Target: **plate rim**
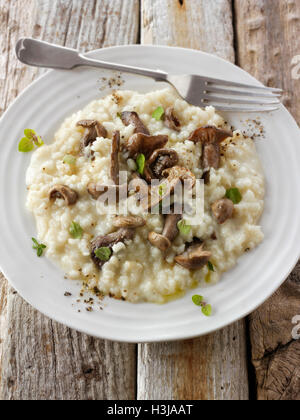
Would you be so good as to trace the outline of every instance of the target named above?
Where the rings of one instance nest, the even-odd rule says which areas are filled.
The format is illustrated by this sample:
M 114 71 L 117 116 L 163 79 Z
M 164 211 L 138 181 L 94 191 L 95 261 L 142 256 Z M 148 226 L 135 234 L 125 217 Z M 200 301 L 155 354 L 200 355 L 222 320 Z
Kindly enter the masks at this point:
M 283 271 L 286 273 L 281 281 L 279 280 L 262 293 L 258 303 L 251 304 L 241 313 L 237 316 L 232 316 L 231 321 L 225 320 L 217 327 L 208 329 L 195 334 L 183 333 L 178 333 L 176 337 L 172 338 L 164 338 L 140 339 L 126 338 L 121 337 L 117 339 L 113 335 L 105 334 L 97 334 L 89 329 L 88 324 L 85 330 L 76 326 L 76 322 L 71 320 L 62 320 L 60 316 L 56 317 L 53 313 L 49 314 L 45 308 L 41 308 L 36 302 L 32 303 L 30 297 L 24 296 L 24 292 L 20 293 L 18 289 L 15 285 L 14 276 L 9 276 L 0 259 L 0 269 L 11 286 L 18 292 L 20 296 L 34 308 L 46 316 L 61 324 L 65 325 L 75 330 L 101 339 L 129 343 L 173 342 L 187 339 L 191 339 L 212 333 L 222 329 L 244 318 L 263 304 L 285 281 L 296 265 L 300 257 L 300 242 L 295 259 L 292 267 L 288 267 Z M 115 46 L 93 50 L 83 54 L 87 56 L 91 56 L 99 53 L 103 51 L 123 49 L 163 49 L 182 50 L 212 57 L 235 67 L 240 71 L 251 77 L 254 82 L 258 85 L 263 85 L 250 74 L 236 65 L 216 55 L 198 50 L 173 46 L 128 44 L 129 45 Z M 23 90 L 6 109 L 0 119 L 0 125 L 15 104 L 22 100 L 22 99 L 32 87 L 57 70 L 49 70 L 38 77 Z M 282 104 L 281 109 L 285 114 L 285 119 L 287 119 L 290 126 L 300 132 L 298 124 L 286 108 Z

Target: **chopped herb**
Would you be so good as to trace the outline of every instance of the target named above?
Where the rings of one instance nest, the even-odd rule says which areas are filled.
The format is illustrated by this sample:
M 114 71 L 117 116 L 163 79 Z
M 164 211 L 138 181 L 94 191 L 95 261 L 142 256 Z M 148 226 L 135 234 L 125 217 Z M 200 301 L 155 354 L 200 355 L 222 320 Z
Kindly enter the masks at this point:
M 195 295 L 192 297 L 193 303 L 197 306 L 201 306 L 202 308 L 202 313 L 206 316 L 208 317 L 211 316 L 212 312 L 212 308 L 211 305 L 205 303 L 203 297 L 199 295 Z
M 177 226 L 179 230 L 182 235 L 187 235 L 189 234 L 191 230 L 191 226 L 187 224 L 185 220 L 183 219 L 178 222 Z
M 202 312 L 205 316 L 210 317 L 212 313 L 212 309 L 211 305 L 207 304 L 209 305 L 207 305 L 203 307 L 202 308 Z
M 160 106 L 153 112 L 152 117 L 152 118 L 157 119 L 155 120 L 160 121 L 163 117 L 165 113 L 164 108 L 161 106 Z
M 159 195 L 162 197 L 164 194 L 166 190 L 166 186 L 167 185 L 163 184 L 159 186 Z
M 242 198 L 242 196 L 238 188 L 231 188 L 226 191 L 226 198 L 230 199 L 234 204 L 239 204 L 241 202 Z
M 210 271 L 214 272 L 215 270 L 213 264 L 209 261 L 207 264 L 209 271 Z
M 71 235 L 74 239 L 81 239 L 83 235 L 83 230 L 81 226 L 77 223 L 73 221 L 71 224 L 69 231 Z
M 122 113 L 118 112 L 117 115 L 117 117 L 121 119 L 122 117 Z
M 37 251 L 37 256 L 40 257 L 42 256 L 45 249 L 46 249 L 46 245 L 42 244 L 41 244 L 34 238 L 32 238 L 33 244 L 33 249 Z
M 194 295 L 192 298 L 193 302 L 196 306 L 202 306 L 203 300 L 204 298 L 202 296 L 198 295 Z
M 105 261 L 105 262 L 109 260 L 112 254 L 112 252 L 110 248 L 106 247 L 102 247 L 97 249 L 96 248 L 95 253 L 96 257 L 100 259 L 101 261 Z
M 136 162 L 139 174 L 143 175 L 144 173 L 146 159 L 144 154 L 139 154 L 136 160 Z
M 32 151 L 34 149 L 34 145 L 31 140 L 30 140 L 25 137 L 23 138 L 22 138 L 19 144 L 18 148 L 19 152 L 27 153 Z
M 71 166 L 76 164 L 76 158 L 72 155 L 66 155 L 63 160 L 63 163 L 67 164 Z
M 35 146 L 40 147 L 44 144 L 40 136 L 37 135 L 34 130 L 29 129 L 25 129 L 24 132 L 25 137 L 23 137 L 19 143 L 18 149 L 20 152 L 27 153 L 33 150 Z

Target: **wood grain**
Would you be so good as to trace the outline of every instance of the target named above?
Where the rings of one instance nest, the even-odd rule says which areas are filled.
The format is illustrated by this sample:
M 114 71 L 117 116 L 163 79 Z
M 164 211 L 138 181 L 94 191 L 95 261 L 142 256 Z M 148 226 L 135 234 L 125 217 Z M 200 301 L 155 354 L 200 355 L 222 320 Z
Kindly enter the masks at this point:
M 135 398 L 136 382 L 136 346 L 108 342 L 91 338 L 71 330 L 46 318 L 23 301 L 7 284 L 5 279 L 0 276 L 0 399 L 11 400 L 62 399 L 66 400 L 131 399 Z M 27 0 L 25 8 L 23 0 L 0 0 L 0 46 L 1 50 L 0 81 L 0 111 L 4 111 L 9 104 L 41 71 L 24 67 L 15 59 L 14 46 L 20 36 L 32 36 L 51 42 L 85 50 L 89 50 L 115 44 L 134 43 L 138 42 L 139 20 L 139 0 L 116 0 L 112 2 L 108 0 Z
M 300 54 L 300 0 L 236 0 L 235 4 L 237 36 L 237 57 L 240 65 L 266 84 L 283 88 L 285 92 L 284 102 L 300 124 L 300 107 L 298 99 L 300 94 L 300 80 L 292 77 L 292 58 Z M 299 365 L 300 341 L 292 340 L 293 317 L 300 314 L 300 265 L 298 265 L 288 280 L 274 295 L 271 299 L 250 316 L 250 330 L 253 362 L 256 369 L 258 386 L 258 399 L 269 400 L 279 400 L 300 399 L 300 372 Z
M 244 320 L 207 337 L 185 342 L 179 342 L 163 344 L 148 344 L 139 346 L 138 361 L 138 399 L 169 399 L 178 400 L 182 399 L 221 400 L 245 400 L 249 398 L 247 363 L 246 333 Z M 208 0 L 186 0 L 182 2 L 175 0 L 142 0 L 142 42 L 167 45 L 192 47 L 215 53 L 224 58 L 234 62 L 233 33 L 231 1 L 221 0 L 212 2 Z

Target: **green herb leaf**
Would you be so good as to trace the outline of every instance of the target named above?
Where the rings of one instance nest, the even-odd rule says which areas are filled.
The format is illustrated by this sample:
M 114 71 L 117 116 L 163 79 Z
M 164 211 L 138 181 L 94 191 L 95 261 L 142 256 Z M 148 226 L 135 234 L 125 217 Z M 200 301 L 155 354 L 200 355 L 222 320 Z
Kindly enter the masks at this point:
M 30 152 L 34 149 L 34 145 L 32 141 L 25 137 L 19 142 L 18 148 L 19 152 L 26 153 Z
M 33 244 L 33 250 L 34 248 L 37 252 L 37 256 L 40 257 L 42 256 L 45 249 L 46 249 L 46 245 L 42 244 L 38 244 L 40 243 L 34 238 L 32 238 Z
M 214 272 L 215 270 L 213 264 L 209 261 L 207 264 L 209 271 L 210 271 Z
M 139 174 L 143 175 L 144 173 L 146 159 L 144 154 L 139 154 L 136 160 L 136 162 Z
M 72 155 L 66 155 L 63 160 L 63 163 L 67 164 L 71 166 L 74 166 L 76 163 L 76 158 Z
M 204 298 L 202 296 L 198 295 L 194 295 L 192 298 L 193 303 L 197 306 L 202 306 L 202 303 Z
M 226 191 L 226 198 L 230 199 L 234 204 L 239 204 L 241 202 L 242 198 L 242 196 L 238 188 L 231 188 Z
M 34 130 L 29 129 L 25 129 L 24 132 L 25 137 L 21 139 L 19 143 L 18 150 L 21 152 L 26 153 L 31 152 L 34 148 L 34 146 L 40 147 L 45 144 L 44 143 L 41 138 L 41 137 L 36 134 Z
M 183 219 L 178 222 L 177 226 L 179 230 L 182 235 L 187 235 L 189 234 L 191 230 L 191 226 L 187 224 L 185 220 Z
M 77 223 L 73 221 L 71 224 L 69 231 L 71 235 L 74 239 L 81 239 L 83 235 L 83 230 L 81 226 Z
M 118 112 L 117 115 L 118 118 L 122 119 L 122 113 L 120 112 Z
M 202 308 L 202 312 L 205 316 L 210 317 L 212 313 L 212 309 L 211 305 L 207 304 L 209 305 L 207 305 Z
M 167 187 L 165 186 L 167 185 L 163 184 L 159 186 L 159 195 L 162 197 L 163 196 L 165 192 Z
M 152 117 L 152 118 L 157 119 L 155 120 L 160 121 L 163 117 L 165 113 L 164 108 L 161 106 L 160 106 L 153 112 Z
M 101 261 L 105 261 L 105 262 L 109 260 L 112 254 L 112 252 L 110 248 L 106 247 L 102 247 L 97 249 L 96 248 L 95 253 L 96 257 L 100 259 Z
M 24 132 L 25 137 L 30 140 L 33 140 L 34 136 L 36 136 L 36 134 L 34 130 L 29 129 L 25 129 Z

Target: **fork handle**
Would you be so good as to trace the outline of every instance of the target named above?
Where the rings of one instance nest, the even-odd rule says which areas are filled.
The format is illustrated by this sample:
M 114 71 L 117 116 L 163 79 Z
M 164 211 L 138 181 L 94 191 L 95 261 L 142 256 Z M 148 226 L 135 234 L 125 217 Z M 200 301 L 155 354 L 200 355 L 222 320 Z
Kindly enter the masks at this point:
M 78 55 L 80 62 L 76 66 L 89 66 L 112 70 L 117 71 L 140 75 L 154 79 L 156 81 L 167 81 L 167 73 L 162 72 L 153 70 L 126 65 L 116 64 L 115 63 L 98 60 L 88 58 L 81 54 Z
M 22 38 L 17 42 L 16 49 L 16 55 L 21 62 L 28 65 L 36 67 L 42 67 L 58 69 L 72 69 L 79 66 L 89 66 L 136 74 L 152 78 L 156 81 L 167 81 L 167 73 L 161 71 L 157 71 L 125 65 L 92 59 L 84 56 L 84 55 L 73 49 L 52 44 L 42 41 L 30 38 Z

